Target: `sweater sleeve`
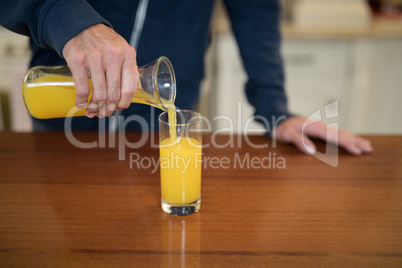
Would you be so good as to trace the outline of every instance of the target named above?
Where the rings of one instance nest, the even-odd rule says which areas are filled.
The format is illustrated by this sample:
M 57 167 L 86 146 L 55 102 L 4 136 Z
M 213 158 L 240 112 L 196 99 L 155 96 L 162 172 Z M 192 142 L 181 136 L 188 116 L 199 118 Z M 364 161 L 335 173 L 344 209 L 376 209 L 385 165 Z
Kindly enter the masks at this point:
M 38 46 L 45 48 L 52 48 L 56 50 L 58 54 L 62 57 L 62 50 L 65 44 L 73 37 L 92 25 L 99 23 L 103 23 L 109 26 L 111 25 L 102 17 L 84 0 L 33 0 L 25 1 L 3 0 L 0 12 L 0 24 L 6 28 L 17 33 L 30 36 Z
M 246 84 L 246 94 L 249 101 L 255 108 L 255 116 L 257 116 L 257 120 L 265 124 L 262 120 L 258 120 L 259 116 L 265 118 L 269 124 L 267 127 L 267 134 L 270 135 L 270 132 L 276 124 L 291 116 L 287 109 L 287 100 L 284 87 L 284 74 L 282 58 L 280 51 L 281 39 L 279 23 L 280 23 L 280 13 L 278 0 L 251 0 L 247 1 L 239 0 L 224 0 L 232 23 L 232 28 L 238 44 L 244 67 L 248 76 L 248 80 Z

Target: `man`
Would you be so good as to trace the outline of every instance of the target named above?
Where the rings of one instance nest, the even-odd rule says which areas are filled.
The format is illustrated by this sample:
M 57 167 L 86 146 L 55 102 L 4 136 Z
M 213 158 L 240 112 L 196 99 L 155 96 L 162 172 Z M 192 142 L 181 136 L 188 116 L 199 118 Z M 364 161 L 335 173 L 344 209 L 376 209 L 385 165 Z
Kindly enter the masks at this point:
M 144 0 L 132 1 L 90 0 L 38 0 L 24 1 L 4 0 L 0 14 L 0 23 L 11 30 L 30 36 L 33 55 L 30 65 L 59 65 L 67 63 L 74 77 L 77 94 L 76 105 L 80 107 L 86 104 L 89 91 L 87 80 L 91 76 L 94 91 L 85 115 L 89 118 L 78 118 L 73 120 L 73 129 L 96 129 L 98 125 L 97 118 L 111 116 L 115 109 L 122 110 L 122 115 L 139 114 L 152 122 L 150 108 L 139 105 L 129 105 L 135 93 L 137 82 L 137 67 L 152 61 L 162 55 L 167 56 L 174 66 L 177 80 L 177 92 L 176 105 L 181 108 L 194 109 L 198 98 L 200 83 L 203 77 L 203 56 L 208 44 L 210 19 L 214 4 L 213 0 L 194 1 L 184 0 Z M 338 143 L 335 138 L 336 128 L 327 136 L 326 127 L 320 123 L 314 123 L 302 131 L 305 118 L 292 116 L 287 111 L 282 60 L 280 54 L 280 35 L 279 28 L 280 14 L 278 0 L 224 0 L 227 9 L 249 79 L 245 89 L 249 100 L 256 110 L 256 114 L 267 118 L 284 116 L 286 119 L 273 130 L 267 133 L 280 141 L 293 143 L 305 153 L 314 153 L 315 147 L 307 135 Z M 343 130 L 339 130 L 339 145 L 352 154 L 370 153 L 372 149 L 369 141 Z M 35 129 L 63 129 L 63 120 L 57 119 L 34 121 Z M 134 130 L 139 127 L 133 124 L 126 127 Z

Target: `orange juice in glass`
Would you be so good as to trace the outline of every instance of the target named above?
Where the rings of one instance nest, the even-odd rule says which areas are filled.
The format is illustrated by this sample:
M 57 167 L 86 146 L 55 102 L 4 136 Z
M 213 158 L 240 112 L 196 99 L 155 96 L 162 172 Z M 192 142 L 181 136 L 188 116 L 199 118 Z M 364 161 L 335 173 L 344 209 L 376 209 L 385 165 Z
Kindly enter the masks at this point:
M 192 214 L 199 211 L 201 203 L 201 181 L 202 159 L 202 116 L 194 111 L 184 110 L 178 110 L 170 113 L 164 112 L 159 117 L 160 164 L 161 186 L 161 206 L 164 212 L 168 214 L 180 216 Z M 176 123 L 169 122 L 173 120 L 173 115 L 176 115 Z

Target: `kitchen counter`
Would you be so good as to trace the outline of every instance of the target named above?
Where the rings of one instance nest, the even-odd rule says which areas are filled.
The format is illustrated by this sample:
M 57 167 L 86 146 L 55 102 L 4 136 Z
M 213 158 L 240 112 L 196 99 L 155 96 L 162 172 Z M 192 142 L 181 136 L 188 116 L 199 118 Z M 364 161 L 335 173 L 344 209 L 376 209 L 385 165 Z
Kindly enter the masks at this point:
M 74 266 L 97 267 L 248 267 L 284 266 L 327 267 L 397 267 L 402 265 L 402 136 L 366 136 L 372 142 L 375 150 L 373 154 L 359 157 L 351 156 L 340 150 L 338 166 L 332 167 L 314 157 L 301 154 L 295 147 L 284 144 L 274 145 L 262 136 L 233 136 L 233 147 L 218 148 L 213 146 L 204 149 L 204 163 L 202 187 L 202 203 L 200 212 L 186 217 L 176 217 L 165 214 L 160 207 L 160 193 L 159 172 L 152 169 L 145 160 L 158 159 L 158 148 L 152 148 L 151 139 L 142 147 L 136 149 L 126 148 L 126 160 L 118 161 L 119 148 L 105 148 L 112 144 L 108 138 L 97 133 L 75 133 L 77 141 L 98 144 L 103 148 L 81 149 L 71 144 L 63 133 L 35 133 L 19 134 L 0 131 L 0 267 L 69 267 Z M 203 144 L 209 144 L 213 141 L 222 145 L 230 141 L 230 136 L 215 136 L 206 135 Z M 126 133 L 127 142 L 133 143 L 142 137 L 137 133 Z M 130 161 L 130 154 L 140 155 L 145 165 Z M 268 148 L 254 148 L 248 142 L 257 145 L 268 145 Z M 324 144 L 318 143 L 319 150 L 323 152 Z

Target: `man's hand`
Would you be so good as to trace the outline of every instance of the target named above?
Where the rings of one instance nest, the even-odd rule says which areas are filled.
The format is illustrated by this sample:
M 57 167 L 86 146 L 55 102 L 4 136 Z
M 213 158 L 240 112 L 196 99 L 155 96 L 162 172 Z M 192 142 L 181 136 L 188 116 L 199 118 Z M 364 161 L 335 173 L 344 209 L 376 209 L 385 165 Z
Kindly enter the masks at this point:
M 292 143 L 302 151 L 307 154 L 314 154 L 316 151 L 316 147 L 312 141 L 308 137 L 318 138 L 338 145 L 353 155 L 370 154 L 373 150 L 370 141 L 361 137 L 355 135 L 345 130 L 341 129 L 328 127 L 320 122 L 315 122 L 311 124 L 304 124 L 308 119 L 301 117 L 291 117 L 280 124 L 272 133 L 272 137 L 281 142 Z M 303 125 L 308 125 L 308 126 L 303 129 Z M 327 128 L 329 129 L 327 134 Z
M 87 103 L 90 90 L 87 78 L 91 78 L 93 91 L 92 96 L 86 110 L 86 116 L 91 118 L 95 116 L 101 117 L 106 117 L 111 115 L 115 109 L 124 109 L 128 107 L 137 89 L 138 77 L 138 73 L 136 61 L 136 51 L 126 41 L 111 28 L 103 24 L 96 24 L 83 31 L 68 41 L 65 45 L 62 52 L 73 75 L 76 87 L 76 106 L 83 109 Z

